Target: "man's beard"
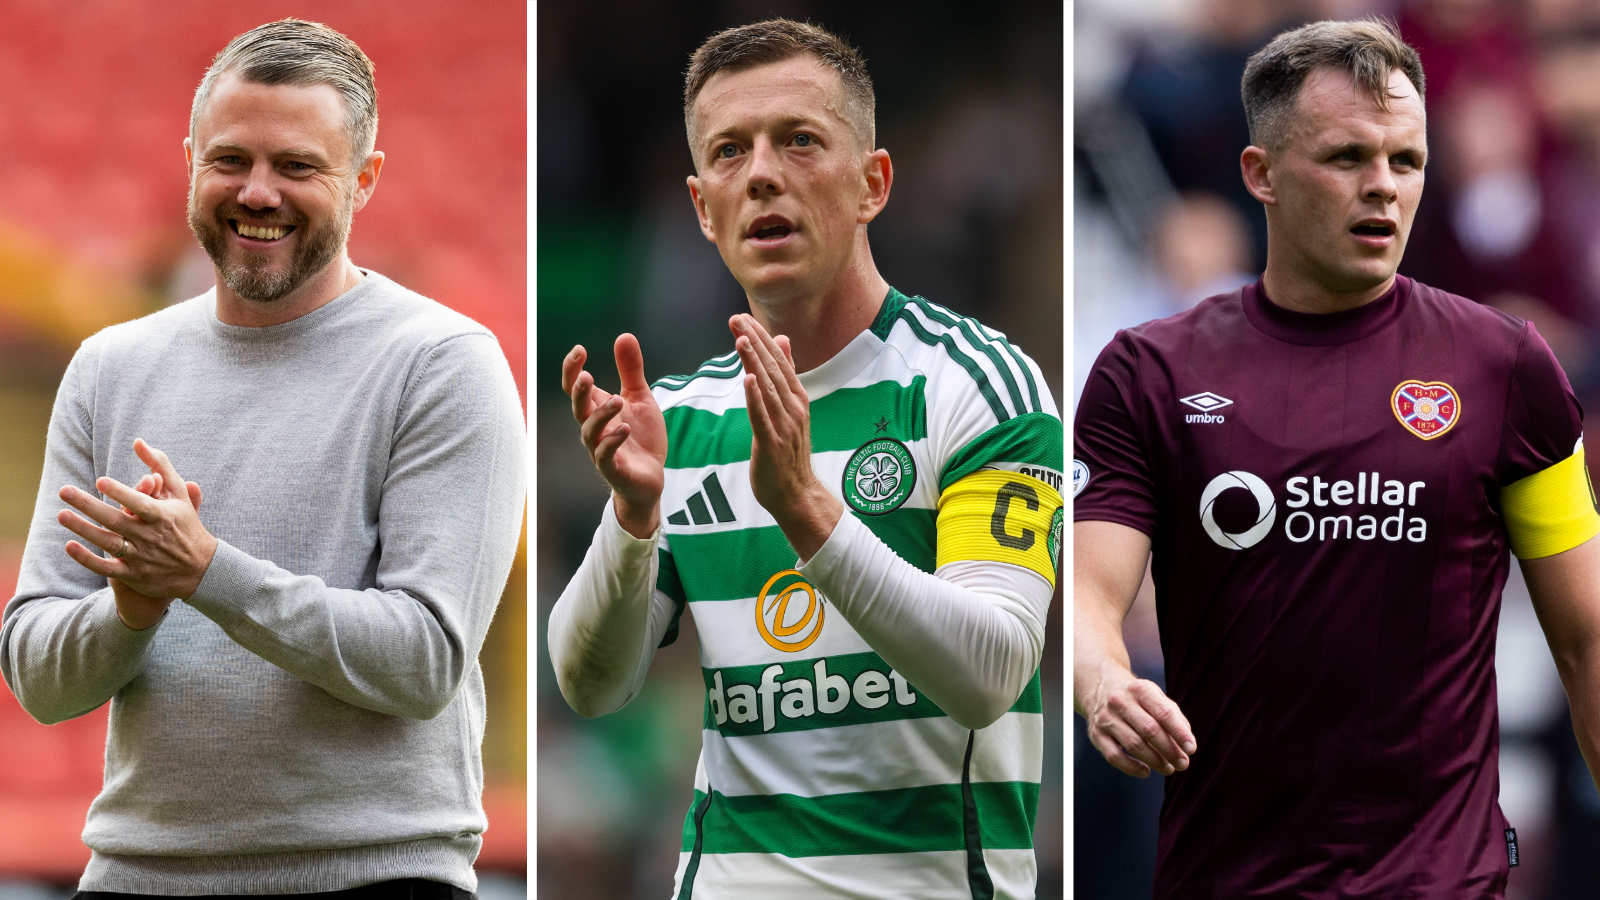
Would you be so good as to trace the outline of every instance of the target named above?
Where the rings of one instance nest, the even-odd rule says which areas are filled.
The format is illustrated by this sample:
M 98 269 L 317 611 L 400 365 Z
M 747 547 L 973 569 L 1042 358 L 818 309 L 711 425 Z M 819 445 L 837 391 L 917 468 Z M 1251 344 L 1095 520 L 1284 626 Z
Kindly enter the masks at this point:
M 340 255 L 347 240 L 353 214 L 352 198 L 345 198 L 334 217 L 309 232 L 304 221 L 279 221 L 270 216 L 268 221 L 281 225 L 292 225 L 300 235 L 287 267 L 275 270 L 268 255 L 240 250 L 238 257 L 230 257 L 228 235 L 231 230 L 227 220 L 253 219 L 259 224 L 263 217 L 237 204 L 222 204 L 209 216 L 197 208 L 191 191 L 188 220 L 190 228 L 214 264 L 223 282 L 238 296 L 248 301 L 269 303 L 289 295 Z

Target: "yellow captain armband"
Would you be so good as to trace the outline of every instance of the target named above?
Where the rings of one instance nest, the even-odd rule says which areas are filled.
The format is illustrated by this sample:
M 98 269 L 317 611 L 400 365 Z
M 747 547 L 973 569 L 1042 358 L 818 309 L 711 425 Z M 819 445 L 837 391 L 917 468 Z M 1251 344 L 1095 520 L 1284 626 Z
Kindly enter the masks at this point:
M 1502 506 L 1513 553 L 1520 559 L 1540 558 L 1560 553 L 1577 546 L 1600 532 L 1600 518 L 1584 460 L 1583 446 L 1581 440 L 1570 457 L 1539 472 L 1524 478 L 1502 489 Z
M 1003 562 L 1029 568 L 1055 586 L 1064 515 L 1062 494 L 1045 482 L 1028 475 L 998 470 L 979 470 L 960 479 L 944 490 L 940 498 L 937 522 L 937 565 L 966 560 Z

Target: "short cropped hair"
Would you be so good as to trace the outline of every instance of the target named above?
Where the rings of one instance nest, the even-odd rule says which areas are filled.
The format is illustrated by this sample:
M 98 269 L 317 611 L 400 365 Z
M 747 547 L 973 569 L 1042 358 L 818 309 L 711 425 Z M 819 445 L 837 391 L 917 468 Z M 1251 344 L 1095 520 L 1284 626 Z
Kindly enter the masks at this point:
M 707 39 L 692 55 L 685 75 L 684 112 L 686 129 L 692 152 L 697 139 L 694 111 L 695 100 L 711 78 L 720 72 L 732 73 L 809 54 L 839 73 L 843 87 L 844 101 L 842 113 L 865 149 L 872 149 L 875 141 L 875 100 L 872 82 L 860 53 L 839 37 L 821 27 L 784 18 L 775 18 L 722 31 Z
M 1308 24 L 1280 34 L 1248 60 L 1242 80 L 1241 89 L 1252 145 L 1274 150 L 1287 138 L 1289 121 L 1305 79 L 1314 70 L 1327 67 L 1347 73 L 1358 87 L 1370 93 L 1380 108 L 1387 111 L 1390 97 L 1388 83 L 1392 71 L 1399 69 L 1410 79 L 1420 98 L 1425 97 L 1425 79 L 1418 51 L 1400 39 L 1394 26 L 1381 18 L 1352 21 L 1325 21 Z
M 326 85 L 335 88 L 343 100 L 347 131 L 351 139 L 353 165 L 359 166 L 374 147 L 378 121 L 374 64 L 351 39 L 323 24 L 290 18 L 260 26 L 235 37 L 214 59 L 196 91 L 191 111 L 190 132 L 192 138 L 200 115 L 213 89 L 224 75 L 235 72 L 243 81 L 265 85 L 287 85 L 303 87 Z

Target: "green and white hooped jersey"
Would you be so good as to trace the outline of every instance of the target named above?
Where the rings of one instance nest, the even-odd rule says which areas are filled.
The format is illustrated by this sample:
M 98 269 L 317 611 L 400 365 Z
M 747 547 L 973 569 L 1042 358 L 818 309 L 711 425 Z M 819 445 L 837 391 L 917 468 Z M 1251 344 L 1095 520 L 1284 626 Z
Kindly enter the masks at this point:
M 797 555 L 749 488 L 751 435 L 738 356 L 730 352 L 689 375 L 664 378 L 652 387 L 666 420 L 669 440 L 657 587 L 695 617 L 706 690 L 702 756 L 684 829 L 675 898 L 697 898 L 1033 898 L 1036 876 L 1032 837 L 1042 764 L 1042 701 L 1038 671 L 1007 714 L 976 733 L 959 725 L 882 660 L 796 569 Z M 803 379 L 810 400 L 813 469 L 861 521 L 903 559 L 929 573 L 950 556 L 936 545 L 941 493 L 971 474 L 1011 480 L 984 498 L 983 525 L 1048 562 L 1029 564 L 1052 582 L 1059 545 L 1063 428 L 1039 367 L 995 332 L 926 301 L 891 291 L 873 327 Z M 1032 531 L 1005 524 L 1006 508 L 1043 510 Z M 678 636 L 675 618 L 662 645 Z

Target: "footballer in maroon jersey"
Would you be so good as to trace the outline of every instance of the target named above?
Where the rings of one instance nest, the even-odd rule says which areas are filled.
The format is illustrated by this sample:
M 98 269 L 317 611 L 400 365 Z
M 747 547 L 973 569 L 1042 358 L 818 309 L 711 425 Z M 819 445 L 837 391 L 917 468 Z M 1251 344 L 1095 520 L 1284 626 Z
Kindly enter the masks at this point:
M 1320 23 L 1283 34 L 1253 59 L 1244 79 L 1253 143 L 1241 160 L 1247 186 L 1267 207 L 1270 255 L 1262 281 L 1173 317 L 1124 331 L 1102 352 L 1085 386 L 1075 422 L 1075 698 L 1094 745 L 1123 772 L 1168 774 L 1158 849 L 1156 898 L 1502 898 L 1510 865 L 1509 826 L 1499 808 L 1494 650 L 1501 590 L 1515 551 L 1557 658 L 1586 758 L 1595 766 L 1600 687 L 1600 547 L 1600 520 L 1583 466 L 1581 410 L 1548 347 L 1529 323 L 1395 275 L 1421 189 L 1426 145 L 1417 55 L 1381 24 Z M 1130 672 L 1120 629 L 1150 554 L 1170 696 Z

